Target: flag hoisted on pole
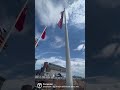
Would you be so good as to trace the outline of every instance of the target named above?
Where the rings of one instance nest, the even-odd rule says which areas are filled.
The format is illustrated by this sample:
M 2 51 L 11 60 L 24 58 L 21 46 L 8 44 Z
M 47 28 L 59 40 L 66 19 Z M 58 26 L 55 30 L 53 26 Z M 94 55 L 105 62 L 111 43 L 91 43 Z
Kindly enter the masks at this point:
M 61 29 L 62 27 L 63 21 L 64 11 L 61 12 L 61 17 L 58 23 L 59 28 Z
M 41 36 L 42 39 L 45 39 L 46 33 L 46 28 L 45 28 Z
M 27 4 L 26 4 L 21 13 L 19 16 L 18 20 L 16 22 L 15 26 L 16 28 L 19 32 L 23 30 L 25 19 L 28 7 Z
M 66 56 L 66 85 L 72 87 L 67 89 L 70 90 L 74 90 L 72 86 L 73 86 L 73 82 L 72 73 L 71 67 L 70 54 L 69 41 L 68 32 L 66 20 L 66 12 L 64 7 L 64 13 L 65 27 L 65 42 Z
M 29 0 L 27 0 L 23 7 L 16 20 L 14 24 L 13 25 L 5 38 L 3 43 L 1 44 L 0 51 L 1 52 L 4 46 L 12 32 L 13 32 L 15 26 L 17 30 L 20 31 L 23 29 L 23 25 L 25 20 L 27 8 L 27 5 Z
M 39 41 L 42 39 L 40 38 L 45 39 L 46 34 L 47 26 L 46 26 L 43 31 L 41 35 L 38 40 L 37 40 L 35 44 L 35 49 L 37 47 L 39 42 Z

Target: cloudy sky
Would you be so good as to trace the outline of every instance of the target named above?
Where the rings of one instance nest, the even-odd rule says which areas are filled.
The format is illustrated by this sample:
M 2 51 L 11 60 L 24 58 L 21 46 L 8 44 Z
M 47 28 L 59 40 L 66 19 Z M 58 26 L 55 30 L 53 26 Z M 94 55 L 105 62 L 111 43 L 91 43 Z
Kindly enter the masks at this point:
M 47 28 L 46 36 L 45 40 L 40 40 L 38 47 L 35 50 L 35 55 L 38 60 L 36 62 L 35 69 L 40 69 L 43 64 L 45 61 L 53 63 L 65 67 L 65 49 L 64 30 L 64 26 L 63 24 L 63 29 L 59 29 L 57 25 L 58 20 L 59 22 L 60 16 L 60 12 L 63 11 L 64 7 L 66 7 L 67 21 L 69 36 L 70 49 L 71 57 L 72 69 L 73 75 L 82 76 L 84 77 L 85 75 L 85 36 L 85 0 L 69 0 L 65 2 L 63 1 L 65 0 L 35 0 L 35 37 L 38 38 L 39 38 L 45 26 L 49 26 Z

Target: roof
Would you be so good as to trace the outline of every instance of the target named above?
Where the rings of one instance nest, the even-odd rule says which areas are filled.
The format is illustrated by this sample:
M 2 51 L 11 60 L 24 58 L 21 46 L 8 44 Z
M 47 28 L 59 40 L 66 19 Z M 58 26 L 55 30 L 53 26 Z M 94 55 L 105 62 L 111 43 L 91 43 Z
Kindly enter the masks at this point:
M 48 66 L 50 70 L 55 70 L 63 72 L 66 72 L 66 68 L 65 68 L 61 66 L 50 63 L 49 62 Z

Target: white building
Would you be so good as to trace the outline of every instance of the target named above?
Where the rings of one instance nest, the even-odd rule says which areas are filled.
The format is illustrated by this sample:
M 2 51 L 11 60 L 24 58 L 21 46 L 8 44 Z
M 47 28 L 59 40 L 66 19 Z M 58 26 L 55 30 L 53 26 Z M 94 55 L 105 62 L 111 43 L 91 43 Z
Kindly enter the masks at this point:
M 65 68 L 58 65 L 52 64 L 53 63 L 44 62 L 43 68 L 42 66 L 41 69 L 37 70 L 36 71 L 36 76 L 42 77 L 49 78 L 62 77 L 63 79 L 66 75 L 66 69 Z

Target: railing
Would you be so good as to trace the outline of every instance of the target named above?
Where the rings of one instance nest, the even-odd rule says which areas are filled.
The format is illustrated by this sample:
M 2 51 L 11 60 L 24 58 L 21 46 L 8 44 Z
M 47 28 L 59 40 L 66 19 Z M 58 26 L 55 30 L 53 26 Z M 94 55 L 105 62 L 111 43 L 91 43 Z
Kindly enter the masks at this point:
M 57 77 L 45 76 L 36 75 L 35 78 L 36 79 L 67 79 L 64 77 Z

